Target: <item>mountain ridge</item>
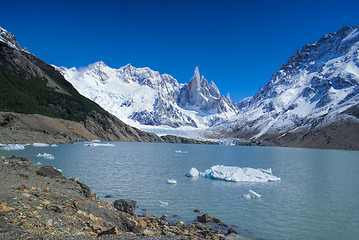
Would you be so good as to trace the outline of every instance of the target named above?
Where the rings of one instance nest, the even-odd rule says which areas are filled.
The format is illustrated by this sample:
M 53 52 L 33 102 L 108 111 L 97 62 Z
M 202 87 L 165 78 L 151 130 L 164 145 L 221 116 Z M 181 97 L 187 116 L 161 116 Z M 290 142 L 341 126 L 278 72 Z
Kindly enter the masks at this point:
M 359 27 L 348 26 L 332 33 L 326 34 L 319 40 L 314 43 L 303 46 L 302 50 L 297 50 L 296 54 L 290 57 L 280 70 L 272 76 L 271 80 L 252 97 L 245 99 L 238 103 L 239 109 L 238 113 L 232 118 L 219 123 L 212 128 L 213 131 L 218 131 L 231 136 L 256 140 L 263 140 L 270 143 L 280 142 L 286 134 L 295 132 L 298 138 L 305 136 L 312 131 L 320 131 L 335 123 L 342 122 L 344 126 L 347 119 L 355 130 L 359 119 L 345 110 L 358 106 L 359 98 Z M 339 143 L 333 143 L 329 143 L 322 146 L 330 148 L 332 146 L 336 147 Z M 317 139 L 329 137 L 324 134 Z M 358 139 L 353 134 L 348 138 Z M 331 136 L 332 140 L 336 136 Z M 317 140 L 313 139 L 313 143 Z
M 208 83 L 204 76 L 200 76 L 198 66 L 195 70 L 194 74 L 189 83 L 180 84 L 170 74 L 161 74 L 148 68 L 136 68 L 129 64 L 118 69 L 110 68 L 102 62 L 97 62 L 80 69 L 72 68 L 56 67 L 70 83 L 71 82 L 80 93 L 96 102 L 107 110 L 127 123 L 137 127 L 142 125 L 161 126 L 175 128 L 187 126 L 187 127 L 202 128 L 210 126 L 221 119 L 235 114 L 237 107 L 235 103 L 228 97 L 221 96 L 219 91 L 214 82 Z

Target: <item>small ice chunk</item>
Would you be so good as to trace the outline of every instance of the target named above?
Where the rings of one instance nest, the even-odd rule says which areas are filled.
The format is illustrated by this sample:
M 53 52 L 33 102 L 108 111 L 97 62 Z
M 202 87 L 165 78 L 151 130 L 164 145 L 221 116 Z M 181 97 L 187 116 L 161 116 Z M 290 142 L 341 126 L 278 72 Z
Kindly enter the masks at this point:
M 247 199 L 251 199 L 251 195 L 249 194 L 244 194 L 243 197 Z
M 256 199 L 260 199 L 261 197 L 261 195 L 253 191 L 254 190 L 249 190 L 249 193 Z
M 198 177 L 200 173 L 196 168 L 192 168 L 187 172 L 186 176 L 189 177 Z
M 46 153 L 40 154 L 42 153 L 38 153 L 37 156 L 38 157 L 42 157 L 46 159 L 54 159 L 55 158 L 52 154 Z
M 186 151 L 176 150 L 175 153 L 184 154 L 188 153 L 188 151 Z
M 175 184 L 178 182 L 174 179 L 169 179 L 168 178 L 167 183 L 171 184 Z
M 50 145 L 46 143 L 33 143 L 32 146 L 37 147 L 47 147 Z
M 169 204 L 167 203 L 169 202 L 159 201 L 161 205 L 163 205 L 167 206 Z
M 38 165 L 38 166 L 43 164 L 41 162 L 37 162 L 36 165 Z
M 94 142 L 96 143 L 85 143 L 84 146 L 97 147 L 112 147 L 116 146 L 114 144 L 106 143 L 98 143 Z
M 5 145 L 0 149 L 9 151 L 16 150 L 23 150 L 25 149 L 25 145 L 21 144 L 9 144 Z
M 57 144 L 52 144 L 51 147 L 57 147 Z

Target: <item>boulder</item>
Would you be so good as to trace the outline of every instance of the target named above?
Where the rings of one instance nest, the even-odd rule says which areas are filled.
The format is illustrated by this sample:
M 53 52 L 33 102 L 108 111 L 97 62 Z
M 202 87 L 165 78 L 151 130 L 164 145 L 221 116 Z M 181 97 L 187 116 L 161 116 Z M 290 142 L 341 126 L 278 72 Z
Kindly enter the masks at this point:
M 54 178 L 59 178 L 63 177 L 61 172 L 54 168 L 55 167 L 49 166 L 44 166 L 40 168 L 36 173 L 41 176 L 45 177 Z
M 197 220 L 202 223 L 218 223 L 221 221 L 218 218 L 211 216 L 206 213 L 202 214 L 197 216 Z
M 125 199 L 119 199 L 114 202 L 114 207 L 120 211 L 128 213 L 132 215 L 136 214 L 135 213 L 136 207 L 136 202 L 135 200 Z

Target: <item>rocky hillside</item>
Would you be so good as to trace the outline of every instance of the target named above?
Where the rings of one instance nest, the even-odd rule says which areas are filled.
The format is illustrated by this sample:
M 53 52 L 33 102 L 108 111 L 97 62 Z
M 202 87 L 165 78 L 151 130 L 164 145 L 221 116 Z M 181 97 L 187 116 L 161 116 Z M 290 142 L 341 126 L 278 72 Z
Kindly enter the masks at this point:
M 324 35 L 320 40 L 312 44 L 307 44 L 285 63 L 280 70 L 272 76 L 270 82 L 260 89 L 253 97 L 245 99 L 239 103 L 240 109 L 236 116 L 213 127 L 213 131 L 219 131 L 231 136 L 256 140 L 262 140 L 269 144 L 284 146 L 301 146 L 327 148 L 359 149 L 359 121 L 358 117 L 359 89 L 359 27 L 350 26 L 333 33 Z
M 171 76 L 167 74 L 161 74 L 148 68 L 135 68 L 129 64 L 118 69 L 114 69 L 109 67 L 102 62 L 98 62 L 81 69 L 58 67 L 57 68 L 64 76 L 82 94 L 97 103 L 105 109 L 130 125 L 139 127 L 148 126 L 153 126 L 177 128 L 184 126 L 196 128 L 206 128 L 221 120 L 234 115 L 237 110 L 236 104 L 232 102 L 230 98 L 222 96 L 214 82 L 209 83 L 203 76 L 201 77 L 197 67 L 193 76 L 188 84 L 180 84 Z

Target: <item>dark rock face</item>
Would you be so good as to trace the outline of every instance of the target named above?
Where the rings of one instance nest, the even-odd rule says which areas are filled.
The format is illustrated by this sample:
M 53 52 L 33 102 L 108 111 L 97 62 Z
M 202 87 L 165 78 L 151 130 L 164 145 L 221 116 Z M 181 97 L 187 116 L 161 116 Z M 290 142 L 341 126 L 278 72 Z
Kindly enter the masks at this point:
M 54 168 L 55 167 L 49 166 L 43 166 L 45 167 L 41 167 L 37 172 L 38 175 L 45 177 L 54 178 L 58 178 L 63 177 L 61 172 Z
M 136 214 L 135 213 L 136 207 L 136 201 L 128 199 L 119 199 L 114 202 L 114 207 L 120 211 L 128 213 L 132 215 Z
M 206 213 L 202 214 L 197 216 L 197 220 L 202 223 L 218 223 L 221 221 L 218 218 L 211 216 Z

